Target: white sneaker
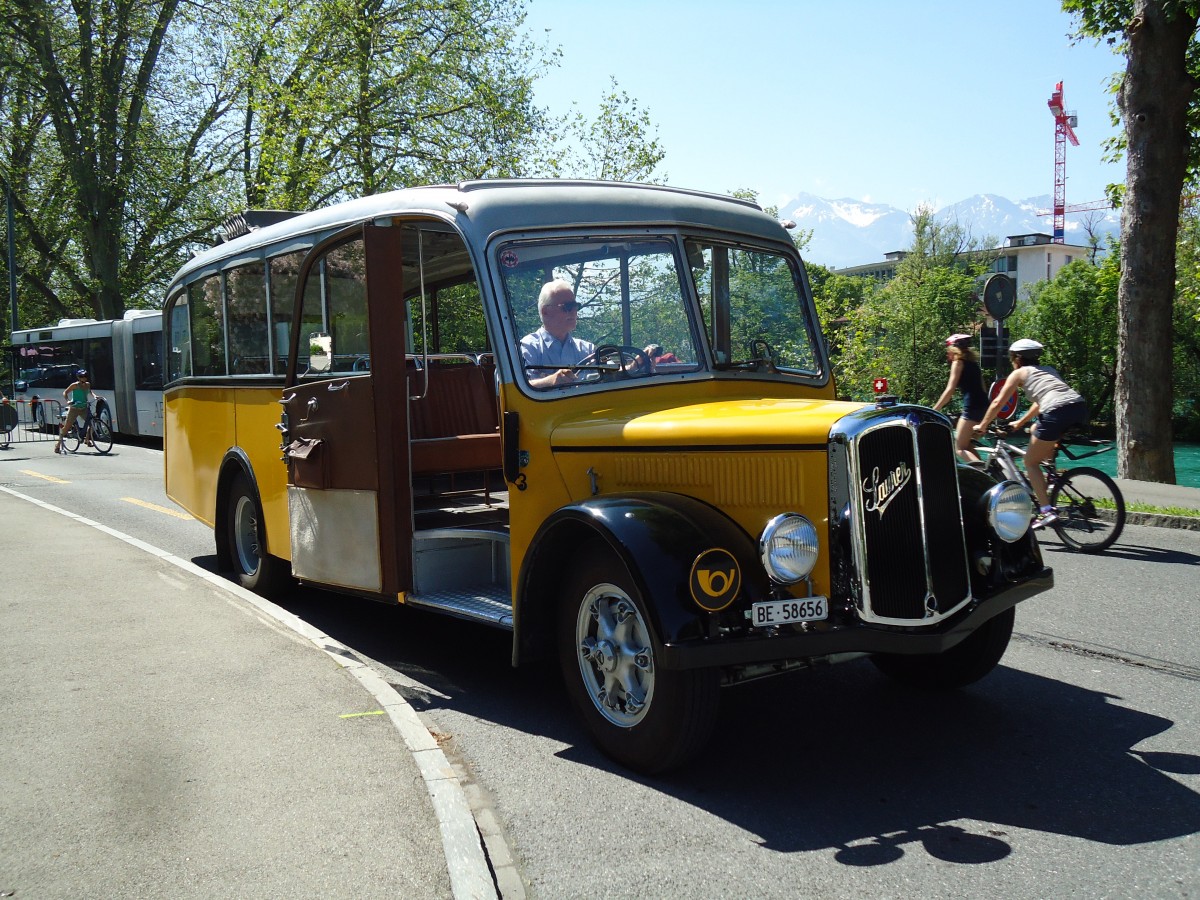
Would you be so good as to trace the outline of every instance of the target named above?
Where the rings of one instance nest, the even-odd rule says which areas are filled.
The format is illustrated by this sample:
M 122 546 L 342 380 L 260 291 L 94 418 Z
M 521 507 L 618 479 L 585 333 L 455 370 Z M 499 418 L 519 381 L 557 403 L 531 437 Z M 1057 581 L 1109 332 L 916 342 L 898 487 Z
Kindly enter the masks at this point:
M 1033 530 L 1038 530 L 1051 525 L 1058 520 L 1059 517 L 1057 509 L 1051 508 L 1044 512 L 1039 512 L 1035 517 L 1032 527 Z

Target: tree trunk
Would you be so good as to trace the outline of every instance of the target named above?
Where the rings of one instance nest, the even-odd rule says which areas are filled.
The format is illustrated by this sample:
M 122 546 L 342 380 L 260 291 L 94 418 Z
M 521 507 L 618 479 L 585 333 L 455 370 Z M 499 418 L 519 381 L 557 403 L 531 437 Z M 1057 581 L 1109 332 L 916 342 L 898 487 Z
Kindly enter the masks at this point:
M 1172 326 L 1179 205 L 1185 173 L 1188 147 L 1187 108 L 1196 88 L 1186 69 L 1185 54 L 1198 20 L 1178 7 L 1171 17 L 1164 13 L 1162 0 L 1137 0 L 1128 28 L 1129 50 L 1125 75 L 1118 99 L 1127 138 L 1127 179 L 1121 226 L 1122 271 L 1118 296 L 1118 366 L 1116 388 L 1118 472 L 1122 477 L 1168 483 L 1175 483 L 1171 419 L 1173 395 Z

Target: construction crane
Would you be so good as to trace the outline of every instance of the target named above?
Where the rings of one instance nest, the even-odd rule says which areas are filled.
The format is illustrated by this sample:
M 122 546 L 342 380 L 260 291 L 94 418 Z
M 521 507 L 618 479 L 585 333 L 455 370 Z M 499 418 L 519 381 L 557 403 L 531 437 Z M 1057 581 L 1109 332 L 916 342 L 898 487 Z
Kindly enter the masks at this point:
M 1053 243 L 1065 243 L 1065 217 L 1066 209 L 1065 194 L 1066 144 L 1068 140 L 1072 146 L 1080 145 L 1073 129 L 1077 126 L 1077 116 L 1065 110 L 1063 99 L 1063 81 L 1056 83 L 1055 89 L 1047 103 L 1050 110 L 1055 119 L 1055 179 L 1053 203 Z

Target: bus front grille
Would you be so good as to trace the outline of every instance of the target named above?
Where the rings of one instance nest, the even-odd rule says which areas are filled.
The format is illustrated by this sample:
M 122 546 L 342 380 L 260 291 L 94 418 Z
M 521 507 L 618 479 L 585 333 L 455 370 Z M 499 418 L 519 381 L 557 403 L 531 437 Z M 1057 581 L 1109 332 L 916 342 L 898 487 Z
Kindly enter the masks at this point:
M 874 425 L 856 437 L 852 468 L 857 486 L 855 507 L 857 545 L 855 554 L 861 580 L 860 613 L 867 621 L 900 625 L 931 624 L 946 618 L 970 600 L 970 585 L 951 431 L 941 422 L 910 416 Z

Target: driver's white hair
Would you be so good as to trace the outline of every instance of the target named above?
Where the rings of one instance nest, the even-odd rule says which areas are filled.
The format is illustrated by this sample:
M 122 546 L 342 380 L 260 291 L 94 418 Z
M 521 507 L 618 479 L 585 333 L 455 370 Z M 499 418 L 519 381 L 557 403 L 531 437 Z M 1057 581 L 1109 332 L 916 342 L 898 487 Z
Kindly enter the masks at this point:
M 557 279 L 544 283 L 540 291 L 538 301 L 538 305 L 539 311 L 548 305 L 551 305 L 554 297 L 564 289 L 574 297 L 574 291 L 571 285 L 566 281 L 561 279 Z

